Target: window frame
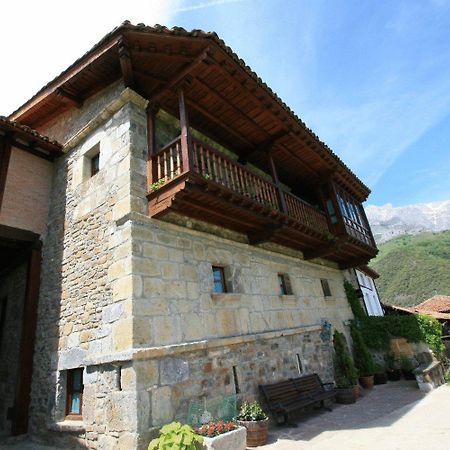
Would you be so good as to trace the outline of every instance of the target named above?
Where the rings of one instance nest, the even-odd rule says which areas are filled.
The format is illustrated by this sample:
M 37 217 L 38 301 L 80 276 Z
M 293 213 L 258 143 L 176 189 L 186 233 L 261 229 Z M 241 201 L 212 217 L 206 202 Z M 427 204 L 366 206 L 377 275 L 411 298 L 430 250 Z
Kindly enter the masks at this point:
M 91 178 L 97 174 L 100 170 L 100 150 L 90 157 L 90 176 Z
M 325 298 L 330 297 L 332 297 L 331 286 L 330 288 L 329 281 L 326 279 L 321 278 L 320 280 L 323 294 Z
M 73 369 L 66 370 L 66 403 L 65 414 L 67 420 L 81 420 L 83 411 L 83 394 L 84 390 L 83 377 L 84 368 L 77 368 Z M 75 413 L 70 411 L 74 392 L 80 395 L 80 408 L 79 413 Z M 80 391 L 74 391 L 73 387 L 73 383 L 74 377 L 75 372 L 80 372 Z
M 229 291 L 227 288 L 226 278 L 225 275 L 225 267 L 217 265 L 212 265 L 213 285 L 213 293 L 218 294 L 224 293 L 228 293 Z M 220 282 L 223 290 L 221 291 L 217 291 L 216 288 L 216 282 L 215 273 L 216 271 L 220 273 L 220 280 L 216 280 Z
M 278 273 L 277 276 L 278 284 L 280 291 L 279 290 L 279 295 L 284 296 L 293 295 L 293 293 L 291 283 L 289 276 L 289 274 L 285 273 Z

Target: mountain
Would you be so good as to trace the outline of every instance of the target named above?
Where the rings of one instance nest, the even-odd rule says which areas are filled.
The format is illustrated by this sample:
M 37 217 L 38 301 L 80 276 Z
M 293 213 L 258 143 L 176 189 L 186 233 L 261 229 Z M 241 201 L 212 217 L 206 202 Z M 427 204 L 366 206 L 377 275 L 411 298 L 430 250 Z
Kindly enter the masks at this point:
M 445 201 L 411 205 L 400 207 L 394 207 L 390 204 L 380 206 L 368 205 L 365 210 L 375 238 L 378 243 L 384 242 L 397 236 L 405 234 L 416 234 L 424 232 L 436 232 L 450 229 L 450 200 Z
M 382 302 L 404 306 L 416 305 L 435 295 L 450 295 L 450 230 L 434 233 L 427 232 L 415 235 L 407 235 L 399 236 L 378 245 L 379 253 L 375 259 L 371 261 L 370 267 L 379 273 L 380 277 L 376 283 Z

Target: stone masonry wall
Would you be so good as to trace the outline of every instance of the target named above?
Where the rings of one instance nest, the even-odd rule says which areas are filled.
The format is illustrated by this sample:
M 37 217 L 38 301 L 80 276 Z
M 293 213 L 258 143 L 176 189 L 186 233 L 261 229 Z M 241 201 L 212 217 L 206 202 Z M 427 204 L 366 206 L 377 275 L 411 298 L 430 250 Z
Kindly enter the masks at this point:
M 145 212 L 145 166 L 135 167 L 132 156 L 138 151 L 142 161 L 145 148 L 133 148 L 133 130 L 141 126 L 145 135 L 145 116 L 140 115 L 144 105 L 136 106 L 142 100 L 126 89 L 111 103 L 105 103 L 111 99 L 102 97 L 103 107 L 96 106 L 95 110 L 102 110 L 100 116 L 92 116 L 92 105 L 87 106 L 86 114 L 91 122 L 81 115 L 79 133 L 71 137 L 71 146 L 66 155 L 56 162 L 56 171 L 47 231 L 43 238 L 43 259 L 30 418 L 30 430 L 36 437 L 60 446 L 100 448 L 133 448 L 136 429 L 135 391 L 120 388 L 118 381 L 118 368 L 112 364 L 87 366 L 84 361 L 131 346 L 132 324 L 129 317 L 131 310 L 131 295 L 119 295 L 127 283 L 127 273 L 115 274 L 111 269 L 113 262 L 132 250 L 117 237 L 126 232 L 127 225 L 120 222 L 121 217 L 132 210 Z M 66 370 L 84 366 L 83 422 L 72 424 L 65 422 Z M 96 144 L 100 149 L 100 171 L 92 177 L 86 175 L 84 168 L 89 162 L 89 153 Z M 67 435 L 59 431 L 71 431 Z
M 8 408 L 13 407 L 17 384 L 19 365 L 19 356 L 24 304 L 26 288 L 27 267 L 27 263 L 23 263 L 11 271 L 0 277 L 0 299 L 6 298 L 6 314 L 0 350 L 0 435 L 10 433 L 11 422 L 7 420 L 7 414 Z

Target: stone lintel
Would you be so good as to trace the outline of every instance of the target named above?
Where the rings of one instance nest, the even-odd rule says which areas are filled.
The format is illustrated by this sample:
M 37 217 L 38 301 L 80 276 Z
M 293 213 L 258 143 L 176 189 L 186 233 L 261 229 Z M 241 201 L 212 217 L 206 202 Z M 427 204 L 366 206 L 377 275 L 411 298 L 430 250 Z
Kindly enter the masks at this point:
M 103 355 L 93 355 L 84 359 L 84 364 L 88 366 L 123 362 L 133 360 L 138 360 L 158 358 L 196 351 L 243 344 L 262 339 L 272 339 L 318 331 L 322 329 L 321 324 L 314 324 L 300 327 L 236 336 L 215 338 L 198 341 L 145 348 L 137 349 L 131 349 L 128 351 L 118 353 Z
M 101 113 L 91 120 L 64 144 L 63 151 L 66 153 L 80 143 L 85 137 L 120 110 L 126 103 L 130 102 L 143 109 L 147 108 L 148 101 L 130 88 L 125 88 L 118 96 L 103 109 Z

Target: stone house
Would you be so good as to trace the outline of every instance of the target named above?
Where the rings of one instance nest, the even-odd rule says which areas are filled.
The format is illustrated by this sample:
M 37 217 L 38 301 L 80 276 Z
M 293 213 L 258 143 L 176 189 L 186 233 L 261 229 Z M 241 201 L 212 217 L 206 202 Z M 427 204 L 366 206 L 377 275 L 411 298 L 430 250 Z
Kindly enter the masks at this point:
M 190 400 L 237 394 L 241 400 L 258 396 L 258 384 L 315 371 L 326 381 L 333 380 L 331 344 L 328 324 L 344 332 L 352 315 L 342 287 L 346 269 L 366 264 L 378 252 L 361 204 L 371 192 L 344 164 L 214 33 L 125 24 L 116 28 L 9 117 L 0 120 L 0 302 L 1 325 L 0 434 L 29 432 L 36 438 L 71 448 L 145 448 L 152 430 L 174 419 L 185 420 Z

